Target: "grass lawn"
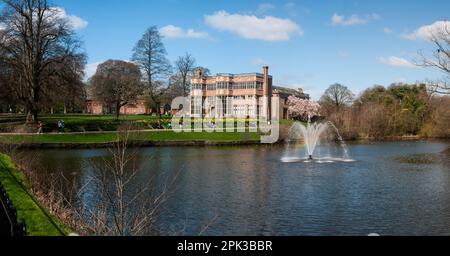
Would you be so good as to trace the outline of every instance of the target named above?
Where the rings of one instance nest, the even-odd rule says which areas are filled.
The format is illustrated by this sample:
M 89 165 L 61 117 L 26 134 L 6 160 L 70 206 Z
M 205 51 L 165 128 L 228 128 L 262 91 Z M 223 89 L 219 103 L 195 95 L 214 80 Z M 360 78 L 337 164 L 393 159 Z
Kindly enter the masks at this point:
M 47 212 L 43 211 L 28 192 L 28 185 L 23 174 L 16 169 L 10 158 L 0 153 L 0 182 L 2 183 L 18 212 L 18 220 L 25 220 L 27 228 L 27 235 L 32 236 L 59 236 L 69 234 L 70 230 L 61 223 L 60 221 L 53 217 Z
M 156 128 L 158 124 L 158 119 L 156 116 L 142 115 L 121 115 L 118 121 L 114 115 L 90 115 L 86 114 L 48 115 L 49 114 L 39 116 L 39 120 L 45 124 L 44 131 L 48 133 L 57 131 L 57 122 L 60 120 L 64 120 L 66 132 L 105 131 L 115 131 L 119 128 L 121 124 L 132 122 L 140 129 L 147 130 Z M 0 132 L 8 132 L 37 131 L 37 128 L 26 127 L 25 123 L 26 119 L 26 115 L 0 115 Z M 162 116 L 161 123 L 166 129 L 172 118 L 171 116 Z M 212 119 L 205 119 L 207 120 L 204 122 L 213 121 L 217 123 L 222 122 L 228 122 L 226 120 Z M 235 120 L 230 120 L 229 122 L 235 122 Z M 238 120 L 242 122 L 246 120 Z
M 60 120 L 64 120 L 65 124 L 65 130 L 68 132 L 101 131 L 115 131 L 122 123 L 133 122 L 143 129 L 151 129 L 156 126 L 158 120 L 156 116 L 138 115 L 122 115 L 118 121 L 114 115 L 96 115 L 74 114 L 69 114 L 67 115 L 43 115 L 39 116 L 39 120 L 43 122 L 45 126 L 44 129 L 47 132 L 57 131 L 57 122 Z M 25 116 L 15 115 L 2 115 L 0 118 L 0 130 L 7 130 L 12 128 L 12 130 L 18 130 L 26 128 L 25 124 L 26 118 Z M 163 125 L 167 125 L 170 121 L 170 117 L 163 115 L 162 122 Z
M 260 135 L 257 133 L 212 133 L 202 132 L 176 133 L 172 131 L 151 131 L 149 132 L 141 132 L 136 136 L 139 140 L 156 142 L 171 141 L 205 141 L 222 142 L 245 141 L 256 141 L 260 140 Z M 32 135 L 23 136 L 19 135 L 0 135 L 0 142 L 5 143 L 43 143 L 41 144 L 58 143 L 87 144 L 92 143 L 107 143 L 117 141 L 117 134 L 113 132 L 114 133 L 77 134 L 54 134 Z

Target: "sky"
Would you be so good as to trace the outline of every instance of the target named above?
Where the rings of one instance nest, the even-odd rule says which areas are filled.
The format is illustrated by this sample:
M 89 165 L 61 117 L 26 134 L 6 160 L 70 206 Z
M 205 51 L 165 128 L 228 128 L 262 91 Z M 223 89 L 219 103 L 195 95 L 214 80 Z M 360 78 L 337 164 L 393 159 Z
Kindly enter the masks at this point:
M 237 73 L 262 72 L 262 65 L 269 65 L 275 85 L 293 88 L 302 88 L 317 101 L 330 84 L 340 83 L 350 88 L 356 95 L 365 89 L 376 84 L 387 86 L 395 82 L 412 83 L 444 77 L 443 73 L 430 69 L 419 68 L 413 64 L 419 51 L 430 52 L 434 49 L 426 36 L 438 26 L 448 23 L 450 12 L 450 1 L 440 0 L 353 1 L 349 0 L 320 1 L 316 0 L 305 1 L 225 0 L 128 0 L 52 0 L 55 4 L 61 7 L 61 15 L 67 17 L 84 43 L 88 57 L 87 74 L 92 76 L 98 64 L 109 59 L 130 60 L 134 46 L 148 27 L 157 26 L 164 37 L 163 41 L 171 61 L 188 52 L 196 58 L 197 65 L 209 68 L 212 73 Z

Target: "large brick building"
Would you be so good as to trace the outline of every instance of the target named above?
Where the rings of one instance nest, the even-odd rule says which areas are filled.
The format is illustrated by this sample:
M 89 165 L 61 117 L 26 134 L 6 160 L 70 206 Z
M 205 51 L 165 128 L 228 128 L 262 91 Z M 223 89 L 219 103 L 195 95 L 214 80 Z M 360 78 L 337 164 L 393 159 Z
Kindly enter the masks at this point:
M 191 115 L 198 117 L 239 117 L 243 118 L 250 117 L 260 117 L 275 116 L 280 119 L 288 119 L 288 113 L 287 98 L 292 95 L 301 98 L 309 98 L 309 95 L 303 93 L 302 89 L 293 89 L 276 86 L 273 86 L 273 78 L 269 74 L 269 67 L 265 66 L 262 73 L 230 74 L 218 74 L 215 76 L 204 76 L 201 69 L 196 70 L 194 76 L 190 81 Z M 88 98 L 86 106 L 86 112 L 92 114 L 112 114 L 116 113 L 115 107 L 104 103 L 94 98 L 91 92 L 87 91 Z M 129 104 L 121 108 L 121 114 L 134 115 L 145 114 L 149 114 L 153 112 L 150 108 L 146 107 L 144 99 L 139 99 L 136 103 Z M 272 111 L 273 100 L 278 101 L 279 109 L 279 113 L 271 113 Z M 163 115 L 165 110 L 161 109 Z
M 104 114 L 115 114 L 116 110 L 114 104 L 106 104 L 92 97 L 88 97 L 86 104 L 86 113 L 99 115 Z M 152 113 L 151 109 L 146 107 L 144 100 L 139 99 L 137 102 L 123 106 L 121 109 L 120 114 L 129 115 L 139 115 L 148 114 Z
M 301 98 L 309 98 L 309 95 L 304 94 L 302 89 L 296 90 L 277 86 L 273 86 L 273 78 L 269 74 L 269 67 L 263 66 L 263 73 L 229 74 L 218 74 L 215 76 L 204 76 L 201 69 L 197 69 L 191 83 L 190 95 L 192 100 L 191 114 L 195 116 L 214 117 L 266 117 L 271 116 L 280 119 L 288 119 L 288 113 L 287 98 L 292 95 Z M 279 113 L 271 113 L 273 110 L 272 105 L 278 105 L 272 101 L 278 101 L 279 109 Z

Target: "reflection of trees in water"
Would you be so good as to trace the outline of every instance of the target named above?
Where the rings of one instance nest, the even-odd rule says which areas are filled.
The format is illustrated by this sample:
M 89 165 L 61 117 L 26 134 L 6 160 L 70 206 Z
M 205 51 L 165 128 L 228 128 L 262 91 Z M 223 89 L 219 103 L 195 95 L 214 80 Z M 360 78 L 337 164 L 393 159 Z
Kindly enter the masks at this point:
M 156 224 L 160 213 L 171 192 L 177 177 L 178 173 L 165 173 L 161 174 L 151 165 L 148 169 L 142 167 L 144 162 L 152 162 L 151 158 L 138 156 L 141 148 L 134 144 L 136 134 L 131 134 L 132 127 L 124 127 L 118 134 L 118 141 L 102 156 L 92 156 L 86 161 L 77 161 L 77 158 L 58 159 L 48 154 L 44 157 L 30 151 L 26 155 L 38 161 L 22 161 L 27 164 L 25 170 L 34 170 L 25 172 L 32 186 L 33 192 L 44 205 L 54 214 L 61 218 L 64 222 L 82 235 L 161 235 L 161 231 Z M 76 173 L 72 170 L 81 170 Z

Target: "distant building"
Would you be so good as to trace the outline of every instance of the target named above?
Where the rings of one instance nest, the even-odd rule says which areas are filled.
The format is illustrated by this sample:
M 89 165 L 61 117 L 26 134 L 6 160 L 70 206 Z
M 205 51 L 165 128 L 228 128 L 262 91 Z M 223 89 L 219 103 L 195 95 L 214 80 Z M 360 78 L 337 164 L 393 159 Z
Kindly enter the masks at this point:
M 269 67 L 265 66 L 262 74 L 258 73 L 236 74 L 218 74 L 215 76 L 204 76 L 201 69 L 195 70 L 194 76 L 190 81 L 191 115 L 195 117 L 234 117 L 238 118 L 257 117 L 266 117 L 272 114 L 272 100 L 278 101 L 279 105 L 279 113 L 273 113 L 273 115 L 280 119 L 289 119 L 287 100 L 289 96 L 294 96 L 305 99 L 309 99 L 309 95 L 305 94 L 302 89 L 293 89 L 277 86 L 273 86 L 273 78 L 269 74 Z M 95 98 L 89 87 L 87 88 L 86 113 L 99 115 L 104 114 L 115 114 L 116 110 L 114 104 L 107 104 Z M 137 115 L 150 114 L 154 111 L 146 106 L 145 102 L 141 96 L 137 101 L 129 104 L 120 109 L 121 114 L 130 115 Z M 162 114 L 171 112 L 166 106 L 160 109 Z M 264 103 L 264 98 L 268 99 Z M 172 110 L 173 113 L 178 110 Z
M 106 104 L 100 101 L 90 98 L 92 99 L 87 99 L 86 106 L 86 113 L 99 115 L 104 114 L 116 114 L 116 107 L 112 104 Z M 147 108 L 143 100 L 137 100 L 136 102 L 122 107 L 119 114 L 130 115 L 138 115 L 149 114 L 152 112 L 151 109 Z
M 305 99 L 309 99 L 309 95 L 303 93 L 302 89 L 296 90 L 277 86 L 273 86 L 273 78 L 269 74 L 269 67 L 263 66 L 263 74 L 257 73 L 235 74 L 218 74 L 215 76 L 203 76 L 201 68 L 196 70 L 194 76 L 190 83 L 191 87 L 190 93 L 191 99 L 191 113 L 193 116 L 214 117 L 264 117 L 273 116 L 283 120 L 289 118 L 288 111 L 287 100 L 289 96 L 294 96 Z M 279 105 L 279 113 L 273 113 L 271 116 L 272 106 L 272 100 L 278 101 Z
M 93 94 L 91 87 L 87 87 L 86 90 L 87 97 L 86 104 L 86 113 L 91 114 L 99 115 L 106 114 L 116 114 L 116 106 L 113 104 L 109 104 L 105 103 L 100 100 L 96 99 Z M 147 107 L 144 100 L 140 97 L 136 102 L 133 102 L 122 107 L 119 114 L 130 115 L 135 115 L 152 114 L 152 109 Z

